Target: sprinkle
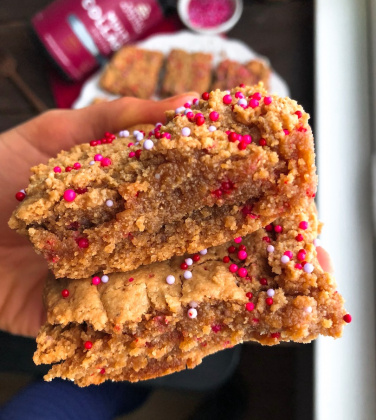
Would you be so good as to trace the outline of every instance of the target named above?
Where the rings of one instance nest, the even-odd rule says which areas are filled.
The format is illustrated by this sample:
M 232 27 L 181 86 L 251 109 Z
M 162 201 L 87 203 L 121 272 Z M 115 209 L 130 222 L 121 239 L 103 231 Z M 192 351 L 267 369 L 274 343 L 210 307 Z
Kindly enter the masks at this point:
M 21 201 L 19 202 L 23 201 L 26 196 L 26 194 L 24 192 L 20 191 L 15 194 L 15 199 L 16 197 L 17 201 Z
M 237 254 L 239 259 L 242 260 L 246 260 L 248 255 L 246 251 L 242 250 L 237 253 L 239 254 Z
M 137 133 L 137 135 L 135 136 L 138 142 L 139 141 L 140 141 L 144 139 L 144 134 L 142 133 Z
M 304 238 L 302 234 L 298 234 L 295 238 L 298 242 L 300 242 L 304 240 Z
M 277 225 L 275 226 L 274 227 L 274 231 L 277 233 L 282 233 L 283 229 L 281 225 Z
M 252 109 L 253 107 L 253 109 L 258 107 L 259 105 L 259 101 L 253 98 L 251 100 L 250 98 L 249 105 Z
M 238 91 L 235 93 L 235 97 L 240 99 L 243 98 L 244 98 L 244 94 L 242 92 Z
M 76 197 L 76 194 L 74 190 L 70 189 L 69 189 L 65 191 L 63 196 L 65 200 L 65 201 L 70 202 L 74 201 Z
M 89 240 L 86 238 L 80 238 L 76 239 L 76 242 L 79 248 L 85 249 L 89 247 Z
M 275 249 L 273 245 L 268 245 L 267 248 L 267 252 L 271 253 L 274 252 Z
M 299 120 L 302 116 L 302 112 L 299 110 L 298 109 L 295 113 L 295 116 L 296 114 Z
M 321 240 L 319 238 L 315 238 L 317 239 L 314 239 L 313 243 L 315 247 L 317 247 L 321 245 Z
M 101 284 L 100 283 L 101 280 L 99 276 L 94 276 L 92 279 L 92 284 L 95 285 Z
M 230 253 L 234 253 L 236 251 L 236 247 L 232 245 L 228 248 L 228 252 Z
M 208 127 L 208 130 L 211 132 L 213 132 L 217 130 L 218 129 L 214 126 L 212 125 Z
M 223 262 L 226 263 L 230 262 L 230 260 L 229 256 L 224 256 L 223 258 Z
M 351 323 L 352 319 L 352 316 L 350 314 L 346 314 L 343 316 L 343 320 L 347 323 Z
M 71 172 L 72 171 L 72 167 L 71 166 L 67 166 L 65 169 L 65 172 Z
M 231 264 L 229 268 L 229 271 L 232 273 L 236 273 L 238 270 L 238 266 L 235 264 Z
M 289 135 L 290 134 L 289 130 L 285 129 L 283 129 L 283 131 L 285 135 Z
M 187 137 L 191 134 L 191 131 L 189 127 L 186 127 L 182 128 L 181 132 L 182 136 Z
M 253 143 L 252 142 L 252 137 L 250 135 L 246 134 L 247 135 L 243 135 L 242 141 L 246 143 L 247 144 Z
M 253 98 L 259 101 L 261 100 L 262 96 L 260 92 L 256 92 L 252 95 L 252 99 Z
M 204 116 L 196 114 L 195 119 L 196 124 L 199 126 L 203 125 L 205 122 L 205 120 Z
M 280 338 L 281 335 L 280 332 L 274 332 L 276 333 L 271 333 L 271 338 L 278 338 L 276 339 Z
M 234 238 L 234 242 L 238 244 L 242 242 L 242 238 L 240 237 L 236 237 L 238 238 Z
M 185 263 L 189 266 L 191 266 L 193 264 L 193 260 L 191 258 L 187 258 L 186 260 L 185 258 Z
M 207 253 L 207 249 L 204 249 L 198 252 L 202 255 L 206 255 Z
M 108 157 L 106 157 L 102 159 L 101 162 L 101 166 L 104 167 L 110 166 L 112 163 L 111 159 Z
M 273 226 L 274 225 L 270 224 L 266 226 L 265 229 L 268 233 L 269 232 L 273 231 Z
M 136 137 L 138 133 L 139 135 L 140 131 L 138 130 L 134 130 L 133 132 L 133 136 L 135 136 Z
M 294 267 L 296 268 L 294 269 L 297 269 L 302 270 L 303 268 L 301 264 L 300 263 L 296 263 Z
M 191 301 L 190 303 L 189 301 L 189 306 L 192 308 L 196 308 L 198 307 L 198 303 L 195 301 Z
M 172 275 L 168 275 L 166 278 L 166 280 L 167 284 L 171 285 L 175 283 L 175 277 Z
M 272 97 L 268 96 L 269 97 L 264 97 L 264 104 L 266 105 L 270 105 L 272 102 Z
M 198 262 L 200 260 L 200 256 L 198 254 L 194 254 L 196 255 L 192 255 L 194 256 L 192 257 L 194 262 Z
M 219 118 L 219 113 L 216 111 L 212 111 L 211 113 L 210 111 L 209 118 L 212 122 L 213 120 L 213 122 L 218 120 Z
M 77 170 L 81 168 L 81 164 L 79 162 L 75 162 L 73 165 L 73 168 Z
M 131 158 L 133 158 L 135 156 L 135 152 L 132 151 L 127 155 Z
M 265 278 L 261 278 L 259 281 L 261 285 L 267 285 L 267 279 Z
M 165 132 L 162 134 L 162 138 L 171 139 L 171 134 L 169 132 Z
M 191 107 L 191 103 L 190 102 L 186 102 L 184 105 L 185 108 L 190 108 Z
M 273 297 L 275 295 L 275 291 L 273 289 L 269 289 L 267 290 L 267 294 L 269 297 Z
M 304 261 L 306 257 L 306 251 L 303 249 L 299 250 L 299 251 L 297 255 L 297 259 L 300 261 Z
M 273 303 L 273 299 L 271 297 L 267 297 L 269 298 L 265 298 L 267 299 L 265 300 L 267 305 L 271 306 Z
M 299 224 L 299 228 L 303 230 L 306 230 L 308 227 L 308 222 L 306 221 L 301 221 Z
M 262 138 L 259 140 L 259 145 L 261 146 L 265 146 L 266 144 L 266 140 Z
M 182 113 L 185 109 L 185 107 L 179 107 L 175 110 L 175 114 L 177 114 Z
M 63 289 L 65 290 L 62 290 L 61 294 L 63 298 L 65 298 L 69 297 L 69 293 L 70 294 L 68 289 Z
M 53 169 L 54 172 L 57 173 L 61 173 L 61 168 L 59 166 L 55 166 Z
M 194 117 L 194 113 L 189 110 L 188 111 L 186 114 L 186 117 L 190 120 L 192 120 Z
M 93 161 L 90 161 L 89 164 L 91 166 L 95 164 L 95 163 L 94 159 Z
M 245 307 L 247 311 L 253 311 L 255 307 L 254 303 L 253 302 L 250 302 L 246 303 Z
M 129 131 L 127 130 L 123 130 L 119 132 L 119 137 L 120 137 L 124 138 L 129 136 Z
M 209 98 L 209 93 L 208 92 L 204 92 L 202 95 L 202 99 L 204 100 L 208 100 Z
M 281 262 L 284 264 L 288 263 L 290 260 L 290 259 L 287 255 L 283 255 L 281 258 Z
M 288 256 L 290 260 L 293 258 L 293 253 L 292 252 L 288 250 L 289 251 L 285 251 L 284 254 L 284 255 Z
M 187 108 L 184 112 L 185 115 L 189 114 L 187 113 L 191 113 L 193 112 L 189 109 L 191 108 Z
M 232 100 L 232 98 L 230 94 L 228 94 L 224 96 L 223 99 L 223 103 L 227 105 L 230 104 L 231 104 Z
M 114 203 L 113 202 L 112 200 L 106 200 L 106 203 L 105 201 L 106 206 L 111 207 L 112 207 Z
M 154 144 L 152 140 L 148 139 L 144 141 L 143 145 L 144 149 L 149 150 L 151 150 L 154 146 Z
M 163 124 L 161 122 L 157 122 L 155 125 L 155 128 L 158 129 L 161 127 L 162 127 Z
M 243 278 L 247 277 L 248 273 L 247 269 L 243 267 L 239 269 L 237 275 L 238 273 L 239 277 Z
M 197 104 L 199 103 L 199 99 L 198 98 L 194 98 L 192 102 L 195 106 Z
M 310 263 L 306 263 L 303 268 L 306 273 L 312 273 L 314 269 L 313 265 Z
M 93 345 L 91 341 L 86 341 L 84 344 L 85 349 L 89 350 L 91 349 Z
M 180 268 L 184 270 L 185 270 L 189 267 L 188 266 L 184 261 L 182 264 L 181 262 Z
M 310 306 L 306 307 L 305 306 L 304 311 L 307 313 L 312 313 L 312 307 Z
M 183 275 L 185 279 L 191 279 L 192 277 L 192 273 L 189 271 L 185 271 Z
M 103 275 L 101 278 L 102 283 L 107 283 L 109 281 L 109 277 L 107 275 Z
M 133 282 L 134 280 L 134 278 L 132 277 L 128 279 L 129 282 Z
M 103 158 L 104 157 L 100 154 L 96 154 L 94 157 L 94 161 L 101 161 Z
M 247 298 L 250 299 L 254 296 L 253 295 L 252 292 L 247 292 L 246 295 Z
M 242 106 L 246 106 L 248 104 L 246 99 L 242 98 L 237 101 L 237 105 Z
M 192 319 L 196 318 L 197 316 L 197 310 L 194 308 L 190 308 L 187 313 L 188 317 Z

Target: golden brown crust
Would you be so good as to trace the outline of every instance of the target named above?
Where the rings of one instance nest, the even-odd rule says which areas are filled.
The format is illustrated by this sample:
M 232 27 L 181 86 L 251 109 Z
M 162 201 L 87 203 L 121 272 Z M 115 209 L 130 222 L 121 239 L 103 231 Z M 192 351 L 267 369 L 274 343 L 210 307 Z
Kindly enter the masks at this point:
M 171 260 L 142 267 L 132 272 L 110 274 L 108 282 L 95 286 L 90 278 L 83 280 L 50 279 L 46 285 L 45 292 L 48 320 L 38 336 L 38 348 L 34 358 L 36 363 L 57 363 L 46 377 L 47 381 L 57 376 L 71 379 L 81 386 L 102 382 L 107 379 L 136 381 L 163 375 L 199 364 L 204 356 L 248 340 L 257 341 L 265 345 L 273 345 L 283 341 L 309 342 L 321 334 L 337 338 L 342 334 L 344 310 L 342 297 L 337 293 L 334 278 L 320 268 L 313 242 L 320 227 L 312 201 L 302 213 L 277 220 L 269 227 L 259 230 L 244 238 L 241 243 L 230 242 L 210 249 L 185 270 L 180 267 L 187 258 L 198 259 L 193 256 L 175 257 Z M 197 318 L 190 319 L 186 311 L 197 304 Z M 229 269 L 231 263 L 247 270 L 247 276 L 239 270 L 232 274 Z M 248 255 L 245 260 L 239 260 L 242 244 Z M 280 259 L 291 251 L 291 261 L 284 263 Z M 87 351 L 83 346 L 86 341 L 93 342 L 93 348 Z M 176 281 L 169 285 L 165 279 L 171 274 Z M 63 289 L 69 290 L 69 297 L 64 299 L 61 294 Z M 183 277 L 186 270 L 192 274 L 191 279 Z M 228 263 L 222 259 L 227 256 L 231 257 Z M 295 264 L 303 264 L 303 269 Z
M 142 140 L 137 144 L 135 137 L 117 138 L 111 143 L 92 147 L 88 144 L 79 145 L 42 165 L 32 168 L 33 174 L 25 199 L 14 212 L 9 224 L 14 229 L 29 236 L 37 252 L 44 255 L 56 277 L 83 278 L 99 270 L 108 272 L 125 271 L 147 264 L 220 244 L 240 235 L 247 235 L 281 216 L 301 210 L 307 197 L 314 196 L 317 181 L 315 172 L 313 138 L 308 122 L 309 115 L 292 99 L 273 96 L 270 104 L 263 103 L 267 94 L 261 86 L 233 89 L 231 98 L 234 106 L 222 102 L 226 92 L 212 91 L 208 100 L 202 100 L 190 110 L 195 114 L 202 113 L 205 121 L 201 126 L 185 115 L 168 112 L 169 122 L 152 135 L 150 140 Z M 258 106 L 243 108 L 238 103 L 237 92 L 248 98 L 257 92 L 262 96 Z M 230 141 L 227 132 L 252 136 L 252 142 L 241 149 L 239 141 Z M 110 158 L 112 165 L 103 167 L 99 161 L 91 165 L 96 154 Z M 63 197 L 68 188 L 79 192 L 73 202 L 67 202 Z M 81 169 L 64 172 L 64 167 L 71 166 L 76 162 L 81 165 Z M 215 110 L 219 115 L 218 121 L 211 121 L 210 115 Z M 86 249 L 78 245 L 81 239 L 88 241 Z M 152 150 L 143 149 L 146 141 L 152 144 Z M 182 135 L 183 127 L 190 130 L 190 136 Z M 54 166 L 61 166 L 62 173 L 54 173 Z M 171 136 L 157 139 L 157 134 Z M 112 202 L 111 208 L 106 205 L 108 199 Z M 148 253 L 142 252 L 148 245 Z

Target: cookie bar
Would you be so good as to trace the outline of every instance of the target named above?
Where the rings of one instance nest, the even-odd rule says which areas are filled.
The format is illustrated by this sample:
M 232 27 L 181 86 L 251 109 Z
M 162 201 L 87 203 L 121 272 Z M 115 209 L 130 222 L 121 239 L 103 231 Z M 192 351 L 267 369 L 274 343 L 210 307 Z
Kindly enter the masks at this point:
M 106 272 L 127 271 L 144 264 L 166 260 L 174 256 L 221 244 L 236 237 L 248 234 L 284 215 L 299 211 L 307 198 L 315 195 L 317 179 L 315 171 L 313 137 L 308 122 L 309 115 L 293 100 L 270 95 L 260 86 L 233 89 L 230 94 L 218 90 L 203 94 L 204 99 L 167 113 L 170 120 L 164 127 L 159 125 L 150 133 L 136 132 L 132 135 L 125 131 L 116 136 L 107 133 L 104 139 L 76 146 L 68 152 L 62 152 L 47 163 L 32 168 L 33 174 L 25 198 L 14 212 L 9 223 L 10 227 L 29 237 L 37 252 L 43 254 L 56 277 L 82 278 L 101 270 Z
M 226 59 L 220 62 L 215 71 L 215 79 L 213 85 L 213 89 L 219 89 L 223 90 L 232 88 L 241 84 L 251 85 L 263 82 L 265 87 L 268 88 L 269 84 L 270 70 L 269 66 L 262 60 L 252 60 L 245 64 L 242 64 L 238 62 Z
M 97 276 L 83 280 L 52 279 L 47 282 L 44 296 L 47 309 L 47 322 L 38 335 L 34 361 L 38 364 L 54 364 L 45 379 L 50 380 L 56 377 L 73 380 L 80 386 L 100 383 L 108 379 L 136 381 L 157 377 L 198 365 L 205 356 L 245 341 L 255 341 L 265 345 L 274 345 L 284 341 L 309 342 L 321 334 L 336 338 L 341 336 L 344 323 L 352 320 L 343 307 L 343 299 L 336 289 L 335 281 L 331 274 L 324 272 L 317 261 L 316 238 L 321 226 L 317 219 L 314 204 L 312 203 L 298 215 L 284 217 L 247 236 L 201 252 L 142 267 L 132 272 Z
M 193 91 L 203 92 L 208 90 L 211 82 L 212 66 L 212 55 L 205 53 L 189 53 L 183 50 L 174 49 L 170 53 L 166 61 L 166 72 L 163 80 L 162 89 L 162 94 L 165 96 L 170 96 L 186 92 Z
M 125 96 L 133 96 L 148 99 L 155 93 L 161 68 L 163 63 L 163 54 L 157 51 L 152 51 L 140 49 L 132 46 L 122 48 L 116 52 L 108 64 L 100 80 L 100 86 L 109 92 Z

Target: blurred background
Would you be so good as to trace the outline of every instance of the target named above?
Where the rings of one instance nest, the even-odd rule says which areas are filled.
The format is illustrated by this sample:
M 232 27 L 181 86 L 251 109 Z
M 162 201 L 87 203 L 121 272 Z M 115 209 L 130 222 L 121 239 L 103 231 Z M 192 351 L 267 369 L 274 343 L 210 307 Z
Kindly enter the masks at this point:
M 340 290 L 348 301 L 347 308 L 355 320 L 345 331 L 343 342 L 338 344 L 329 339 L 306 345 L 285 344 L 270 348 L 246 343 L 218 362 L 217 370 L 225 363 L 224 374 L 208 386 L 199 388 L 192 382 L 180 387 L 172 380 L 157 383 L 151 396 L 141 408 L 121 419 L 264 419 L 344 419 L 375 419 L 375 329 L 371 195 L 372 112 L 372 81 L 376 67 L 372 67 L 372 0 L 315 1 L 307 0 L 246 0 L 242 2 L 221 1 L 223 14 L 211 12 L 203 19 L 197 17 L 201 7 L 212 7 L 209 0 L 182 2 L 160 1 L 158 12 L 150 16 L 149 1 L 122 1 L 136 4 L 145 24 L 138 31 L 111 37 L 114 50 L 133 43 L 143 48 L 153 46 L 164 53 L 167 63 L 171 60 L 170 51 L 176 48 L 186 51 L 185 61 L 193 51 L 213 54 L 210 80 L 223 85 L 238 80 L 263 80 L 273 93 L 288 94 L 299 102 L 310 113 L 318 152 L 318 164 L 321 181 L 318 197 L 320 213 L 326 224 L 323 239 L 334 260 Z M 157 98 L 178 92 L 173 76 L 161 71 L 155 83 L 147 92 L 132 89 L 132 71 L 127 80 L 117 81 L 117 72 L 123 64 L 112 60 L 106 46 L 95 45 L 89 33 L 83 29 L 80 20 L 70 20 L 71 28 L 61 29 L 59 18 L 70 8 L 80 8 L 80 0 L 0 0 L 0 131 L 4 131 L 49 108 L 81 107 L 120 95 L 133 95 Z M 47 369 L 33 366 L 32 355 L 36 347 L 33 340 L 0 333 L 0 404 L 4 403 L 26 384 L 41 376 Z M 106 7 L 119 1 L 82 1 L 88 7 L 94 4 Z M 364 283 L 354 292 L 353 281 Z M 169 37 L 154 38 L 168 32 Z M 71 43 L 73 32 L 76 43 Z

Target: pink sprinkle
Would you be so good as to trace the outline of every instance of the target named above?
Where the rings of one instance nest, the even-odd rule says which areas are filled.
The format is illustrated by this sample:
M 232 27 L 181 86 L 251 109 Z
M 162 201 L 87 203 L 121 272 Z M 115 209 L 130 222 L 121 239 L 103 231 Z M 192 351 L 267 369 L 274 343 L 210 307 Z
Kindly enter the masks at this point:
M 133 282 L 134 280 L 134 278 L 132 277 L 128 279 L 129 282 Z
M 70 189 L 69 189 L 64 192 L 64 199 L 68 202 L 72 202 L 76 198 L 76 194 L 74 190 Z
M 302 234 L 299 234 L 294 238 L 299 242 L 303 241 L 304 238 Z
M 248 273 L 247 268 L 246 270 L 243 266 L 243 268 L 239 268 L 238 273 L 239 277 L 243 278 L 247 277 Z
M 290 260 L 293 258 L 293 253 L 292 252 L 288 250 L 289 251 L 285 251 L 284 254 L 284 255 L 288 256 Z
M 272 103 L 272 99 L 269 95 L 268 97 L 265 97 L 264 100 L 264 104 L 266 105 L 270 105 Z
M 247 302 L 245 306 L 247 311 L 253 311 L 255 307 L 254 303 L 252 302 Z
M 185 108 L 190 108 L 191 106 L 192 105 L 188 102 L 187 101 L 184 105 Z
M 247 257 L 248 256 L 246 251 L 242 250 L 238 252 L 238 258 L 241 260 L 245 260 Z
M 209 118 L 212 121 L 217 121 L 219 118 L 219 113 L 215 111 L 212 111 L 211 113 L 210 111 Z
M 303 230 L 306 230 L 308 227 L 308 222 L 306 221 L 301 221 L 299 224 L 299 228 Z
M 253 98 L 259 101 L 261 100 L 262 96 L 260 92 L 256 92 L 252 95 L 252 99 Z
M 296 263 L 294 267 L 297 269 L 302 270 L 303 268 L 301 264 L 299 263 L 297 263 L 297 265 Z
M 162 136 L 163 137 L 167 139 L 171 139 L 171 134 L 168 132 L 164 132 Z
M 92 278 L 92 284 L 95 285 L 96 285 L 100 284 L 101 280 L 99 276 L 96 276 Z
M 129 144 L 128 142 L 128 147 L 130 147 L 134 145 L 134 143 L 130 142 Z
M 104 167 L 110 166 L 112 163 L 111 159 L 108 157 L 106 157 L 102 159 L 101 162 L 101 166 Z
M 235 264 L 231 264 L 229 268 L 229 271 L 232 273 L 236 273 L 238 270 L 238 266 Z
M 247 135 L 243 135 L 242 141 L 246 143 L 247 144 L 253 143 L 252 142 L 252 138 L 251 136 L 246 134 Z
M 290 134 L 289 130 L 285 129 L 283 131 L 285 135 L 289 135 Z
M 240 237 L 238 237 L 234 239 L 234 242 L 238 244 L 242 242 L 242 238 Z
M 188 112 L 186 115 L 187 118 L 189 119 L 193 119 L 194 117 L 194 113 L 192 112 Z
M 81 168 L 81 164 L 79 162 L 75 162 L 77 163 L 74 163 L 73 168 L 76 169 L 76 170 Z
M 133 158 L 135 156 L 135 152 L 132 151 L 127 155 L 131 158 Z
M 274 230 L 276 233 L 280 233 L 284 230 L 283 229 L 281 225 L 278 225 L 274 226 Z
M 239 91 L 238 90 L 235 94 L 235 97 L 241 99 L 245 97 L 243 93 Z
M 301 261 L 304 261 L 306 257 L 306 251 L 303 249 L 299 251 L 297 255 L 297 259 Z
M 254 109 L 255 107 L 256 109 L 259 105 L 259 101 L 253 98 L 249 101 L 249 106 Z
M 101 161 L 103 158 L 104 157 L 100 154 L 96 154 L 94 157 L 94 160 L 97 161 Z
M 53 167 L 55 168 L 53 169 L 55 173 L 61 173 L 61 168 L 59 166 L 55 166 L 57 167 Z
M 231 95 L 225 95 L 223 98 L 223 103 L 227 105 L 230 104 L 231 104 L 232 100 L 232 99 Z

